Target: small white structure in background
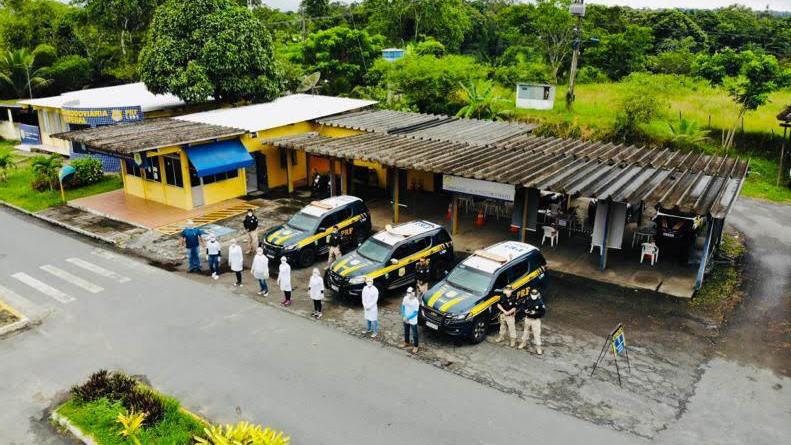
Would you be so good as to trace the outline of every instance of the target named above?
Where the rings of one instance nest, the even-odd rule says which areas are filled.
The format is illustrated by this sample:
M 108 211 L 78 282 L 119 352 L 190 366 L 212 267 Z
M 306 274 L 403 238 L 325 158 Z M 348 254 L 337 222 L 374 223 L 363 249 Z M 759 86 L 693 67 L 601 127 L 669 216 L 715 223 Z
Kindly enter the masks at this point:
M 405 50 L 396 48 L 387 48 L 382 50 L 382 56 L 385 60 L 390 62 L 395 61 L 404 57 Z
M 516 108 L 550 110 L 554 107 L 556 88 L 554 85 L 542 84 L 518 83 L 516 87 Z

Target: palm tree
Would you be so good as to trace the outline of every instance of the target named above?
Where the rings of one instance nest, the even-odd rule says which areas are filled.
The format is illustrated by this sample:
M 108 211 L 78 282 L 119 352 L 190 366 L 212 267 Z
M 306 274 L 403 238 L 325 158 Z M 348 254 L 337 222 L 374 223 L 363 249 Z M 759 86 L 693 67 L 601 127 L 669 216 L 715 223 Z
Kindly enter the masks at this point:
M 672 123 L 668 123 L 671 135 L 670 142 L 676 147 L 684 149 L 690 149 L 695 148 L 707 141 L 706 131 L 699 128 L 697 122 L 680 117 L 676 125 Z
M 14 93 L 16 98 L 20 98 L 26 96 L 33 97 L 32 89 L 45 86 L 51 82 L 42 76 L 44 67 L 34 67 L 35 63 L 35 57 L 31 52 L 24 48 L 15 50 L 9 50 L 0 56 L 0 81 L 6 84 Z
M 496 94 L 492 81 L 485 81 L 479 80 L 466 85 L 459 83 L 461 89 L 456 92 L 456 96 L 461 102 L 465 104 L 456 114 L 457 117 L 485 119 L 500 119 L 504 117 L 508 114 L 504 107 L 508 101 Z
M 57 180 L 58 173 L 62 163 L 62 158 L 57 154 L 52 154 L 48 156 L 36 156 L 31 159 L 31 168 L 40 178 L 44 178 L 48 182 L 50 190 L 54 190 L 54 184 Z
M 16 160 L 13 156 L 11 151 L 5 150 L 0 152 L 0 180 L 4 181 L 7 179 L 7 175 L 8 171 L 16 168 Z

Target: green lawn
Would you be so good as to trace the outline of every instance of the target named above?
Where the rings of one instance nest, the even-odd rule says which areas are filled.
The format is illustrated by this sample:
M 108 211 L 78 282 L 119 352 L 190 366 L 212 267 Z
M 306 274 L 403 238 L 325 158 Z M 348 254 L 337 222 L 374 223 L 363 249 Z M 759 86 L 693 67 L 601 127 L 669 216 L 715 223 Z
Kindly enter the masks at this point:
M 35 175 L 29 166 L 29 158 L 18 156 L 18 164 L 16 169 L 10 171 L 5 181 L 0 180 L 0 199 L 30 211 L 36 212 L 62 203 L 59 190 L 38 192 L 32 189 L 30 185 Z M 98 183 L 66 191 L 67 200 L 75 199 L 120 188 L 124 185 L 118 175 L 107 175 Z M 0 144 L 0 150 L 4 149 L 9 143 L 3 140 Z
M 133 442 L 119 435 L 121 427 L 116 420 L 119 413 L 127 412 L 119 401 L 111 401 L 106 398 L 101 398 L 97 400 L 80 404 L 70 400 L 58 408 L 57 412 L 67 418 L 83 432 L 93 437 L 99 445 L 128 445 Z M 155 444 L 186 445 L 194 443 L 193 438 L 197 435 L 203 435 L 204 424 L 192 416 L 182 411 L 177 400 L 163 396 L 165 403 L 165 415 L 162 421 L 151 427 L 142 429 L 139 438 L 143 444 Z

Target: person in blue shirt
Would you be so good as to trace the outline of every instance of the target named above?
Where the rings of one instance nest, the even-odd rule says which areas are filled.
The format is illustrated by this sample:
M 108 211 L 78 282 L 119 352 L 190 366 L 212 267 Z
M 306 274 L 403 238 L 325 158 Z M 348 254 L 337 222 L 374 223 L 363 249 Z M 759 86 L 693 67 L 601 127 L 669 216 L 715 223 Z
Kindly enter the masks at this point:
M 203 236 L 205 232 L 199 228 L 195 227 L 194 221 L 188 219 L 187 223 L 187 227 L 181 232 L 180 245 L 183 249 L 186 246 L 189 264 L 187 272 L 200 272 L 201 270 L 199 248 L 204 245 L 204 241 Z
M 402 302 L 401 311 L 404 328 L 404 341 L 403 348 L 408 348 L 410 345 L 410 332 L 412 339 L 412 353 L 417 353 L 419 348 L 418 329 L 418 318 L 419 302 L 412 287 L 409 287 Z

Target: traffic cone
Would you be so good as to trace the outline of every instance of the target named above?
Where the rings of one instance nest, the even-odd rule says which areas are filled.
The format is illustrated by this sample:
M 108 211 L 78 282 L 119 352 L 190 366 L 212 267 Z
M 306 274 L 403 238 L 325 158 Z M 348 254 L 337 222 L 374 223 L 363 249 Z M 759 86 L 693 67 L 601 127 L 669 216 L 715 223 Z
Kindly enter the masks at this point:
M 482 208 L 480 208 L 478 213 L 474 222 L 475 225 L 479 226 L 483 226 L 485 223 L 485 218 L 484 213 Z
M 520 226 L 515 224 L 511 224 L 509 230 L 512 233 L 518 233 L 521 227 Z
M 446 220 L 451 220 L 452 218 L 452 203 L 449 203 L 446 215 Z

